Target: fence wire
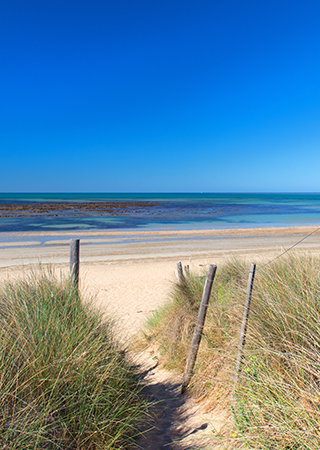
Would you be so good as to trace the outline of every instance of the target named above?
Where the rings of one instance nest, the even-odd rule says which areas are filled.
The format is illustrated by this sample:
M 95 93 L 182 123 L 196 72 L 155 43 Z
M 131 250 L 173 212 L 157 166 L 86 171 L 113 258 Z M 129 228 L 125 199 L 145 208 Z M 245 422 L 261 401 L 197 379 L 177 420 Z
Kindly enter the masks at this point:
M 257 270 L 259 270 L 265 267 L 281 257 L 288 252 L 298 245 L 309 237 L 314 234 L 318 231 L 320 230 L 320 227 L 318 227 L 318 228 L 307 235 L 305 236 L 293 245 L 284 251 L 279 255 L 263 265 L 259 267 L 257 267 Z

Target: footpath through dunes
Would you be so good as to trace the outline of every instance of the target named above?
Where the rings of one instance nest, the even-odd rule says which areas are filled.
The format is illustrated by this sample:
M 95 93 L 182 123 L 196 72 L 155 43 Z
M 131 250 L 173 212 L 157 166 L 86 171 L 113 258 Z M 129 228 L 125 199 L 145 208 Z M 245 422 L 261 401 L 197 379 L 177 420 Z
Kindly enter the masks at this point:
M 182 375 L 175 375 L 168 371 L 159 368 L 157 354 L 150 349 L 140 353 L 134 353 L 133 357 L 140 366 L 142 379 L 147 383 L 146 394 L 155 404 L 150 413 L 150 421 L 143 430 L 143 436 L 139 439 L 137 448 L 148 450 L 213 448 L 213 437 L 226 423 L 224 417 L 205 412 L 201 404 L 197 403 L 186 395 L 180 396 Z M 103 264 L 85 265 L 83 269 L 84 273 L 84 280 L 96 279 L 94 289 L 99 289 L 97 300 L 98 306 L 116 316 L 121 339 L 125 346 L 130 340 L 142 327 L 147 317 L 151 315 L 153 311 L 166 302 L 172 288 L 172 283 L 177 281 L 176 261 L 155 260 L 149 261 L 125 261 L 121 263 L 107 265 Z M 191 269 L 200 271 L 208 265 L 209 261 L 204 259 L 193 261 Z
M 90 294 L 96 295 L 96 303 L 102 310 L 115 316 L 124 347 L 128 343 L 135 333 L 139 330 L 150 313 L 165 303 L 169 295 L 172 284 L 176 279 L 176 263 L 181 260 L 184 265 L 189 265 L 191 271 L 198 272 L 212 264 L 218 265 L 233 254 L 246 258 L 248 262 L 274 257 L 303 237 L 301 229 L 290 228 L 287 235 L 284 229 L 263 230 L 264 234 L 245 234 L 225 235 L 217 237 L 200 230 L 192 234 L 171 233 L 167 235 L 139 234 L 121 235 L 96 235 L 105 242 L 96 243 L 86 232 L 81 236 L 80 259 L 80 286 Z M 181 379 L 158 368 L 156 355 L 149 352 L 139 356 L 143 377 L 149 383 L 146 393 L 157 402 L 151 412 L 151 416 L 154 420 L 139 441 L 139 448 L 147 450 L 160 449 L 175 449 L 179 450 L 221 448 L 214 440 L 215 431 L 225 424 L 224 418 L 204 413 L 201 406 L 186 396 L 180 396 Z M 37 245 L 19 245 L 19 236 L 15 236 L 15 240 L 0 243 L 0 280 L 28 271 L 31 265 L 38 265 L 39 261 L 53 264 L 58 271 L 69 272 L 69 244 L 72 233 L 48 234 Z M 320 252 L 320 241 L 318 235 L 314 235 L 299 245 L 299 249 Z M 22 236 L 30 241 L 38 240 L 34 235 Z M 307 227 L 304 232 L 310 232 L 316 227 Z M 51 240 L 52 235 L 58 240 Z

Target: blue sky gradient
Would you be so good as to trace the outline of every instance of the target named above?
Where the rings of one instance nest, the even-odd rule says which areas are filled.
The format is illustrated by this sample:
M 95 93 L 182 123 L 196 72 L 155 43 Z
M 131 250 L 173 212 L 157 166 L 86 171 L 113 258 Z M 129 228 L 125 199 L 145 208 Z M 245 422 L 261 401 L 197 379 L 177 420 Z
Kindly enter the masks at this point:
M 0 132 L 1 164 L 0 192 L 320 192 L 320 151 L 320 1 L 192 0 L 112 0 L 3 0 L 0 4 Z

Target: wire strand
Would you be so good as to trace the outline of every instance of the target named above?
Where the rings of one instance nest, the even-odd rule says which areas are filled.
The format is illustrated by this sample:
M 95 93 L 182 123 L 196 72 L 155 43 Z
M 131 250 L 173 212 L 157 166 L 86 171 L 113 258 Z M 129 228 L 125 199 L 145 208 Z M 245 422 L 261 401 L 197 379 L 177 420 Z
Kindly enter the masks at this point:
M 318 227 L 318 228 L 310 233 L 306 236 L 301 239 L 293 245 L 287 249 L 279 255 L 263 265 L 259 267 L 257 267 L 257 270 L 261 269 L 265 267 L 281 257 L 285 254 L 291 250 L 303 241 L 320 230 L 320 227 Z

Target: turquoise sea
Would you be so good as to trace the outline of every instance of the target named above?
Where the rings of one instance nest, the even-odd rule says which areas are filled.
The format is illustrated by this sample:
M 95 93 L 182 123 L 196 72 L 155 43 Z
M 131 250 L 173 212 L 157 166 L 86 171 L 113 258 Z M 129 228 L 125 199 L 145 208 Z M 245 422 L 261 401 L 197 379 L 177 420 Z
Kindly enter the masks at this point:
M 70 211 L 57 211 L 57 214 L 36 216 L 28 213 L 22 217 L 0 217 L 0 232 L 58 231 L 69 230 L 87 230 L 94 231 L 112 229 L 189 229 L 236 228 L 265 226 L 320 225 L 320 193 L 280 193 L 234 194 L 230 193 L 220 194 L 209 193 L 133 194 L 71 193 L 43 194 L 15 194 L 0 194 L 0 214 L 2 205 L 14 205 L 49 203 L 70 203 Z M 72 205 L 85 202 L 117 202 L 129 205 L 139 201 L 146 202 L 143 208 L 122 208 L 120 214 L 97 213 L 93 212 L 73 214 Z

